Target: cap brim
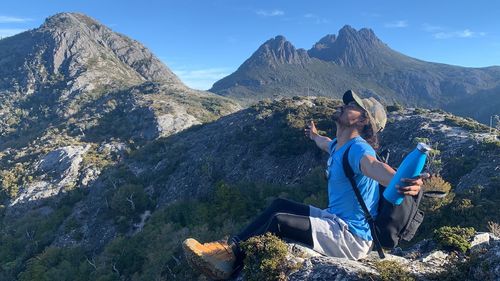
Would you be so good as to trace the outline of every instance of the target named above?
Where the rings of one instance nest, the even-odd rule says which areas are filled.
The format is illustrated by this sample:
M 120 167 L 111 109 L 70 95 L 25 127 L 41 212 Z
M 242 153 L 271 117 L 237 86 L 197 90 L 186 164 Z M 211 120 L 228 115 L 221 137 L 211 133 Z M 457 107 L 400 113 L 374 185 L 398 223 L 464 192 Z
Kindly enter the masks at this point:
M 347 104 L 353 101 L 355 101 L 355 103 L 366 111 L 366 109 L 360 97 L 351 90 L 349 90 L 345 92 L 342 99 L 343 99 L 344 104 Z

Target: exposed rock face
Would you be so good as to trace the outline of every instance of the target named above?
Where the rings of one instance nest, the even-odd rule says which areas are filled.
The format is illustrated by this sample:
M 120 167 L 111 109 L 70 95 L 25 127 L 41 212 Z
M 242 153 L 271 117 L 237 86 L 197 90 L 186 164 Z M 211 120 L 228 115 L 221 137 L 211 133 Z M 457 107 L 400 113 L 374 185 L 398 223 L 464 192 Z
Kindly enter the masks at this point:
M 308 52 L 311 57 L 315 57 L 322 60 L 330 61 L 342 66 L 361 68 L 366 67 L 372 68 L 381 67 L 384 63 L 388 64 L 396 59 L 390 56 L 403 59 L 405 57 L 392 50 L 379 39 L 371 29 L 364 28 L 357 31 L 349 26 L 345 26 L 339 31 L 338 38 L 333 35 L 328 35 L 323 38 L 311 48 Z
M 318 58 L 322 60 L 332 60 L 330 49 L 332 49 L 332 48 L 337 37 L 333 34 L 328 34 L 322 38 L 316 43 L 313 46 L 309 51 L 308 49 L 308 54 L 309 56 Z
M 164 114 L 157 117 L 158 126 L 158 130 L 161 136 L 167 136 L 181 131 L 194 125 L 201 124 L 196 118 L 188 114 L 184 111 L 185 112 L 177 112 Z
M 254 67 L 265 66 L 275 68 L 281 64 L 301 64 L 309 62 L 309 57 L 304 49 L 296 49 L 284 36 L 276 36 L 276 37 L 265 42 L 242 66 L 242 68 L 251 69 Z
M 43 84 L 64 82 L 70 86 L 66 94 L 68 95 L 73 92 L 90 91 L 102 85 L 128 85 L 145 81 L 161 81 L 174 84 L 181 84 L 180 80 L 148 50 L 139 42 L 113 32 L 108 28 L 86 15 L 73 13 L 61 13 L 47 19 L 41 27 L 3 40 L 0 44 L 0 55 L 3 59 L 0 65 L 0 73 L 3 77 L 0 81 L 0 88 L 16 85 L 18 91 L 30 93 L 39 92 Z M 18 83 L 13 84 L 12 79 Z
M 344 259 L 320 256 L 313 253 L 308 255 L 297 272 L 291 274 L 287 280 L 366 280 L 367 276 L 378 276 L 379 274 L 374 266 L 376 262 L 381 261 L 376 252 L 372 252 L 367 258 L 357 261 L 352 261 Z M 429 280 L 432 275 L 449 271 L 452 262 L 450 252 L 441 250 L 438 247 L 433 241 L 426 240 L 417 244 L 407 251 L 394 252 L 393 254 L 387 254 L 385 260 L 394 261 L 399 264 L 418 280 Z M 489 233 L 483 233 L 475 236 L 472 240 L 477 240 L 480 235 L 488 239 L 481 239 L 482 242 L 475 245 L 471 248 L 472 252 L 481 247 L 482 251 L 476 258 L 482 266 L 474 268 L 472 278 L 466 280 L 498 280 L 500 277 L 500 239 Z M 306 247 L 302 252 L 311 252 Z M 295 247 L 303 247 L 299 245 L 291 244 Z M 290 259 L 296 259 L 292 254 Z
M 26 183 L 24 187 L 20 190 L 18 197 L 10 204 L 13 205 L 21 203 L 25 203 L 28 201 L 34 201 L 54 196 L 58 194 L 63 190 L 73 188 L 79 179 L 80 167 L 83 158 L 82 157 L 90 147 L 89 145 L 85 146 L 68 146 L 57 149 L 49 153 L 40 160 L 36 165 L 36 172 L 39 176 L 35 178 L 35 181 L 31 183 Z
M 338 259 L 319 256 L 320 257 L 314 257 L 306 260 L 298 272 L 291 275 L 288 280 L 292 281 L 307 280 L 340 280 L 344 281 L 357 280 L 365 280 L 365 278 L 361 276 L 361 273 L 370 273 L 376 275 L 376 271 L 369 267 L 358 262 L 345 259 Z

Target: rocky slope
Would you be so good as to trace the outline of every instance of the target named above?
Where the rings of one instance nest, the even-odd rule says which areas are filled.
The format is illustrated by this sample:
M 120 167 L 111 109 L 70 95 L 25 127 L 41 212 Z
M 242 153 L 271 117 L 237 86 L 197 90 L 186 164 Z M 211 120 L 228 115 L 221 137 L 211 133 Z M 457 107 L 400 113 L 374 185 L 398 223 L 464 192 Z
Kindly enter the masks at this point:
M 349 261 L 344 259 L 325 257 L 299 245 L 291 243 L 289 247 L 289 260 L 301 264 L 297 271 L 290 274 L 288 280 L 332 280 L 359 280 L 376 279 L 385 280 L 389 278 L 396 280 L 400 278 L 408 278 L 404 280 L 453 280 L 457 278 L 465 278 L 461 280 L 495 280 L 500 278 L 499 269 L 500 253 L 499 255 L 500 238 L 490 233 L 478 233 L 471 240 L 471 253 L 475 256 L 474 263 L 483 265 L 474 267 L 462 274 L 456 268 L 454 272 L 449 271 L 456 259 L 456 252 L 440 249 L 434 240 L 425 240 L 404 251 L 399 249 L 390 254 L 382 261 L 375 252 L 366 258 L 357 262 Z M 385 272 L 380 272 L 383 263 L 394 268 L 385 269 Z M 402 268 L 404 273 L 398 276 L 397 268 Z
M 170 148 L 151 153 L 158 143 L 145 148 L 148 159 L 139 154 L 130 160 L 133 167 L 141 167 L 138 173 L 150 177 L 166 168 L 170 171 L 170 177 L 161 182 L 163 194 L 173 193 L 172 198 L 196 196 L 207 192 L 212 184 L 221 179 L 228 182 L 251 181 L 258 179 L 264 182 L 290 184 L 297 183 L 315 167 L 322 164 L 324 157 L 310 142 L 301 135 L 307 119 L 316 119 L 321 127 L 332 136 L 334 131 L 330 119 L 339 101 L 323 98 L 294 98 L 271 102 L 262 102 L 252 107 L 222 118 L 216 122 L 158 141 L 177 149 L 182 150 L 182 154 L 172 155 Z M 473 173 L 481 168 L 481 177 L 474 176 L 474 181 L 485 186 L 489 185 L 488 179 L 494 177 L 498 164 L 498 149 L 494 149 L 492 154 L 480 149 L 483 142 L 496 141 L 496 129 L 489 135 L 489 128 L 470 119 L 464 119 L 442 111 L 407 108 L 389 114 L 389 124 L 381 135 L 381 151 L 390 150 L 389 164 L 395 166 L 415 147 L 416 140 L 423 139 L 439 151 L 443 166 L 441 172 L 445 178 L 461 187 L 469 175 L 454 171 L 458 168 L 450 163 L 457 158 L 474 157 L 474 166 L 466 173 Z M 170 169 L 168 162 L 174 160 L 177 164 L 175 168 Z M 145 160 L 152 162 L 151 169 L 144 165 Z
M 142 44 L 123 35 L 116 33 L 86 15 L 73 13 L 62 13 L 48 18 L 40 27 L 0 41 L 0 167 L 5 194 L 0 199 L 9 201 L 8 206 L 55 195 L 64 190 L 87 185 L 96 178 L 104 166 L 120 160 L 102 147 L 118 147 L 118 155 L 149 140 L 177 133 L 191 126 L 214 120 L 239 108 L 235 103 L 206 92 L 196 91 L 188 88 Z
M 231 217 L 216 226 L 189 226 L 188 222 L 196 222 L 199 218 L 212 214 L 210 220 L 218 221 L 219 210 L 227 215 L 245 213 L 245 219 L 235 219 L 240 223 L 253 216 L 242 209 L 223 211 L 234 207 L 213 205 L 210 209 L 203 209 L 203 202 L 218 202 L 215 196 L 235 196 L 227 186 L 240 186 L 237 192 L 251 192 L 240 200 L 253 200 L 252 196 L 273 196 L 302 193 L 311 204 L 324 205 L 321 193 L 313 193 L 315 189 L 322 189 L 321 172 L 327 157 L 302 135 L 306 120 L 315 120 L 324 134 L 334 135 L 331 118 L 339 101 L 326 98 L 297 98 L 265 102 L 223 117 L 214 122 L 193 126 L 175 134 L 149 140 L 139 137 L 144 129 L 132 127 L 138 120 L 128 120 L 127 130 L 116 129 L 124 119 L 111 118 L 98 132 L 84 131 L 86 138 L 100 141 L 92 142 L 76 142 L 70 135 L 58 139 L 53 148 L 31 156 L 29 149 L 11 150 L 2 158 L 14 162 L 22 158 L 29 172 L 17 180 L 21 185 L 20 194 L 3 213 L 2 227 L 6 230 L 1 239 L 6 242 L 4 249 L 0 249 L 0 257 L 9 261 L 1 276 L 8 280 L 12 273 L 29 272 L 37 268 L 17 263 L 39 255 L 39 259 L 45 260 L 44 248 L 73 254 L 72 249 L 81 249 L 82 268 L 89 268 L 89 262 L 95 266 L 96 274 L 110 275 L 118 274 L 107 265 L 113 259 L 120 277 L 127 278 L 143 270 L 145 280 L 152 276 L 182 280 L 194 278 L 179 254 L 179 242 L 197 228 L 197 236 L 207 231 L 207 239 L 236 230 L 239 225 L 227 226 Z M 439 169 L 444 178 L 453 183 L 453 191 L 467 195 L 479 184 L 486 190 L 496 190 L 498 182 L 495 172 L 498 168 L 498 143 L 495 130 L 491 136 L 486 127 L 474 121 L 454 116 L 445 112 L 408 108 L 392 112 L 386 129 L 382 135 L 382 150 L 390 150 L 389 163 L 394 166 L 415 146 L 415 142 L 424 139 L 440 151 L 438 160 L 445 164 Z M 495 221 L 496 213 L 485 213 L 474 221 L 485 229 L 486 221 Z M 30 252 L 12 256 L 16 243 L 24 243 L 34 248 Z M 145 97 L 158 93 L 153 83 L 137 88 Z M 143 141 L 145 145 L 136 146 L 121 139 Z M 124 272 L 128 263 L 141 260 L 139 264 Z M 247 205 L 248 210 L 254 210 L 253 204 L 263 204 L 263 199 Z M 162 263 L 167 263 L 172 272 L 163 272 Z M 124 111 L 121 117 L 127 119 L 130 111 Z M 138 257 L 123 259 L 125 254 Z M 76 124 L 75 131 L 85 130 Z M 35 143 L 28 146 L 33 150 L 37 147 Z M 255 183 L 263 188 L 254 190 Z M 10 179 L 4 175 L 4 184 Z M 38 146 L 45 141 L 38 139 Z M 189 99 L 181 95 L 186 103 Z
M 297 49 L 281 35 L 266 42 L 232 74 L 216 82 L 210 91 L 226 96 L 234 97 L 246 104 L 277 95 L 292 96 L 326 96 L 340 98 L 345 89 L 355 89 L 363 95 L 375 95 L 387 104 L 399 103 L 408 106 L 417 106 L 431 108 L 439 108 L 466 116 L 473 117 L 484 123 L 488 121 L 490 115 L 499 114 L 498 109 L 498 96 L 498 79 L 500 75 L 500 67 L 468 68 L 428 62 L 409 57 L 391 49 L 376 36 L 372 30 L 364 28 L 357 31 L 349 26 L 344 26 L 337 35 L 328 35 L 319 40 L 310 50 Z M 480 104 L 472 109 L 462 106 L 473 100 L 482 99 L 488 94 L 493 105 Z
M 102 207 L 89 200 L 94 192 L 100 195 L 109 188 L 102 185 L 102 177 L 108 175 L 111 168 L 124 161 L 130 152 L 155 139 L 175 134 L 193 126 L 213 121 L 240 108 L 235 102 L 208 92 L 193 90 L 187 87 L 143 45 L 136 41 L 113 31 L 86 15 L 74 13 L 61 13 L 48 18 L 40 27 L 0 41 L 0 224 L 3 231 L 0 235 L 0 255 L 3 262 L 0 272 L 0 280 L 17 280 L 29 257 L 40 254 L 50 245 L 74 245 L 75 237 L 84 233 L 92 237 L 87 245 L 97 250 L 115 237 L 115 228 L 106 229 L 109 219 L 105 217 L 94 223 L 93 219 Z M 81 217 L 88 222 L 80 227 L 68 226 L 79 221 L 73 217 Z M 81 213 L 81 205 L 89 204 L 90 213 Z M 36 276 L 27 280 L 40 280 Z M 65 238 L 72 234 L 72 239 Z

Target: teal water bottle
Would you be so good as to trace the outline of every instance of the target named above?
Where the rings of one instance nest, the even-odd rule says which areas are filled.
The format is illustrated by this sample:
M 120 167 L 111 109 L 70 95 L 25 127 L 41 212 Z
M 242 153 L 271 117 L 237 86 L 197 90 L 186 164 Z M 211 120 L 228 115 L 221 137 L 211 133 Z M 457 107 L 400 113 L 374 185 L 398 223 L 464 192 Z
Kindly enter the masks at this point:
M 383 194 L 386 200 L 396 205 L 400 205 L 402 202 L 405 195 L 398 192 L 396 185 L 404 186 L 404 183 L 400 181 L 403 178 L 411 178 L 416 177 L 420 175 L 424 167 L 428 152 L 432 149 L 429 146 L 423 143 L 418 143 L 417 147 L 408 155 L 404 159 L 390 183 L 384 191 Z

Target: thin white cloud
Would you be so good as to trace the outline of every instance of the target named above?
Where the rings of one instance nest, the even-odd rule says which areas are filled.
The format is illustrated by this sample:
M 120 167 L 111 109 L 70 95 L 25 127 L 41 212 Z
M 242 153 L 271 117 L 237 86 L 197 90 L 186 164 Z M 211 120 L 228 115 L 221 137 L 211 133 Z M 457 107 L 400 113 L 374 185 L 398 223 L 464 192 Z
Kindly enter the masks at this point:
M 276 10 L 260 10 L 256 11 L 256 14 L 260 16 L 271 17 L 278 16 L 282 16 L 286 13 L 284 11 L 275 9 Z
M 312 20 L 314 23 L 319 24 L 326 24 L 330 22 L 328 19 L 324 18 L 321 17 L 315 14 L 309 13 L 303 15 L 304 18 Z
M 423 27 L 424 31 L 429 32 L 436 32 L 444 30 L 444 28 L 440 26 L 432 25 L 433 24 L 424 23 L 422 26 L 422 29 Z
M 195 89 L 203 90 L 207 90 L 211 88 L 214 83 L 224 77 L 229 75 L 234 69 L 224 67 L 222 68 L 218 68 L 196 69 L 172 69 L 173 72 L 188 86 Z
M 486 36 L 487 34 L 486 32 L 482 32 L 472 31 L 468 28 L 463 30 L 451 30 L 447 28 L 426 23 L 425 22 L 422 26 L 423 30 L 427 32 L 432 33 L 432 35 L 435 39 L 439 39 L 462 38 L 474 38 Z
M 33 20 L 29 18 L 24 18 L 8 16 L 4 16 L 0 15 L 0 23 L 22 23 L 27 22 Z
M 26 31 L 26 29 L 0 29 L 0 38 L 2 38 L 12 36 L 19 33 Z
M 398 20 L 398 21 L 387 23 L 384 26 L 388 28 L 404 28 L 408 26 L 408 22 L 405 20 Z
M 437 39 L 461 38 L 471 38 L 482 37 L 486 35 L 486 32 L 476 32 L 469 30 L 471 29 L 466 29 L 464 30 L 445 32 L 438 32 L 433 34 L 433 37 Z

